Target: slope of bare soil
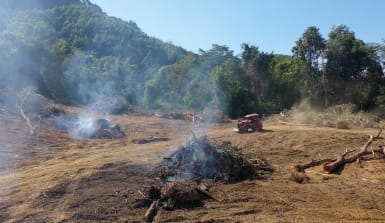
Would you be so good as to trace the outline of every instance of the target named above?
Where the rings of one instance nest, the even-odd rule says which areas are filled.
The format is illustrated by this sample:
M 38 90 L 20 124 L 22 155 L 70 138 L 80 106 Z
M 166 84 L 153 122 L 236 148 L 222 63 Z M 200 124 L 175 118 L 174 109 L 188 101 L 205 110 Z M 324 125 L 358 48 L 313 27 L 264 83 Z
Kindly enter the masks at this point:
M 0 119 L 0 222 L 142 222 L 147 207 L 134 208 L 135 199 L 142 197 L 138 191 L 152 185 L 154 180 L 150 173 L 153 167 L 180 145 L 191 138 L 191 129 L 199 136 L 207 134 L 211 139 L 218 141 L 230 141 L 252 159 L 258 157 L 266 158 L 275 167 L 275 172 L 263 180 L 250 180 L 229 184 L 216 184 L 210 188 L 210 193 L 222 201 L 205 200 L 201 205 L 180 208 L 172 211 L 161 209 L 155 218 L 155 222 L 385 222 L 385 160 L 375 160 L 349 164 L 338 174 L 324 174 L 318 166 L 307 170 L 308 181 L 300 184 L 291 179 L 293 165 L 306 162 L 312 159 L 335 157 L 343 153 L 346 149 L 359 148 L 368 140 L 368 134 L 377 134 L 376 129 L 350 130 L 270 125 L 264 126 L 265 131 L 247 134 L 238 134 L 232 131 L 233 123 L 191 127 L 191 122 L 171 120 L 154 117 L 126 116 L 113 116 L 107 117 L 123 126 L 127 136 L 121 139 L 107 139 L 75 140 L 70 138 L 68 134 L 46 126 L 38 127 L 36 135 L 30 136 L 23 120 L 17 116 L 2 112 Z M 166 137 L 171 140 L 142 144 L 134 144 L 131 140 L 149 137 Z M 373 147 L 382 144 L 383 140 L 373 142 Z

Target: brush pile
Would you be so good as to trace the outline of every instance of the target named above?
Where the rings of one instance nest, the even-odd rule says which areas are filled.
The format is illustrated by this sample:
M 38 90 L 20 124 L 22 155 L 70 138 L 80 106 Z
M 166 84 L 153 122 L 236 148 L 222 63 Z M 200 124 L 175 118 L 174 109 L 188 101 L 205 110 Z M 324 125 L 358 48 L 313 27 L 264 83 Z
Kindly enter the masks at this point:
M 82 138 L 87 138 L 94 139 L 99 138 L 97 139 L 105 138 L 114 139 L 118 138 L 122 138 L 126 136 L 125 132 L 123 131 L 122 130 L 119 124 L 112 124 L 109 120 L 105 119 L 95 119 L 92 124 L 90 128 L 86 129 L 80 129 L 80 133 Z
M 230 142 L 225 142 L 218 146 L 212 142 L 205 136 L 195 139 L 182 146 L 169 157 L 165 158 L 161 165 L 160 172 L 160 178 L 166 181 L 196 181 L 198 182 L 205 179 L 222 180 L 226 182 L 234 182 L 257 177 L 267 171 L 272 171 L 271 167 L 265 160 L 261 159 L 249 160 L 238 147 L 233 147 Z
M 205 136 L 199 138 L 195 138 L 184 145 L 179 147 L 177 151 L 165 158 L 155 169 L 154 174 L 160 179 L 159 186 L 153 186 L 146 190 L 147 196 L 142 193 L 143 199 L 138 199 L 136 207 L 140 207 L 150 205 L 145 217 L 147 222 L 151 222 L 157 211 L 161 207 L 169 210 L 180 207 L 192 206 L 202 203 L 203 200 L 208 198 L 219 202 L 222 201 L 218 199 L 209 192 L 210 185 L 216 183 L 227 183 L 236 182 L 248 179 L 262 179 L 275 170 L 265 159 L 248 159 L 242 151 L 236 147 L 232 146 L 230 142 L 224 142 L 219 145 L 211 141 Z

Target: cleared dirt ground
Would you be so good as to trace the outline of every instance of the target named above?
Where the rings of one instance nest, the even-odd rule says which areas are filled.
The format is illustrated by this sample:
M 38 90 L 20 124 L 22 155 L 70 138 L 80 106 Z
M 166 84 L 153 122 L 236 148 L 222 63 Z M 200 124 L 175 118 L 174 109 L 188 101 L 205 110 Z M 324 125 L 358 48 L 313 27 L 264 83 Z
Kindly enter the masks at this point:
M 0 222 L 142 222 L 147 208 L 133 209 L 134 199 L 142 197 L 137 191 L 151 185 L 152 179 L 149 173 L 155 165 L 179 146 L 191 138 L 190 130 L 194 130 L 197 136 L 208 135 L 210 139 L 221 141 L 230 141 L 235 145 L 243 149 L 250 159 L 261 157 L 269 161 L 276 169 L 266 180 L 250 180 L 232 184 L 218 184 L 210 188 L 210 192 L 223 202 L 207 200 L 200 206 L 182 208 L 171 211 L 161 209 L 156 217 L 154 222 L 385 222 L 385 160 L 375 160 L 349 164 L 338 174 L 324 174 L 318 166 L 307 170 L 308 182 L 300 184 L 291 179 L 293 165 L 320 158 L 335 158 L 347 149 L 359 148 L 368 140 L 368 134 L 377 134 L 377 129 L 340 130 L 328 128 L 318 128 L 264 125 L 265 132 L 245 134 L 236 134 L 232 129 L 235 123 L 191 127 L 191 122 L 171 120 L 154 117 L 128 116 L 108 116 L 111 120 L 120 124 L 126 131 L 127 137 L 120 139 L 73 140 L 67 133 L 44 126 L 38 127 L 36 136 L 30 136 L 23 120 L 16 115 L 0 112 Z M 137 145 L 131 140 L 149 136 L 169 137 L 170 141 Z M 384 140 L 374 141 L 373 146 L 384 144 Z

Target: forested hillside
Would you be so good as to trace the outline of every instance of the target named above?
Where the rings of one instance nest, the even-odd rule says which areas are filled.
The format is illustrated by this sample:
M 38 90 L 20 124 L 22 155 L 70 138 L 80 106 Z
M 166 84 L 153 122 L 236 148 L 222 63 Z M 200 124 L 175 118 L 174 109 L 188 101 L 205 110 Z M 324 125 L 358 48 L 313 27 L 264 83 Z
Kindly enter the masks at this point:
M 144 109 L 174 110 L 181 109 L 201 110 L 209 108 L 222 110 L 233 118 L 252 112 L 275 112 L 287 108 L 306 98 L 315 106 L 324 107 L 344 103 L 355 103 L 359 109 L 366 110 L 385 107 L 384 62 L 385 50 L 384 43 L 370 44 L 358 39 L 348 26 L 340 25 L 332 27 L 327 38 L 322 37 L 317 27 L 308 27 L 293 46 L 293 55 L 280 55 L 260 51 L 257 46 L 243 43 L 240 55 L 234 55 L 233 51 L 226 46 L 214 44 L 211 49 L 203 50 L 196 54 L 174 45 L 149 36 L 132 21 L 127 22 L 107 15 L 97 6 L 86 0 L 24 0 L 20 1 L 0 0 L 1 7 L 0 13 L 0 88 L 9 87 L 20 89 L 26 86 L 35 85 L 40 93 L 60 103 L 80 105 L 92 103 L 105 96 L 121 96 L 137 107 Z

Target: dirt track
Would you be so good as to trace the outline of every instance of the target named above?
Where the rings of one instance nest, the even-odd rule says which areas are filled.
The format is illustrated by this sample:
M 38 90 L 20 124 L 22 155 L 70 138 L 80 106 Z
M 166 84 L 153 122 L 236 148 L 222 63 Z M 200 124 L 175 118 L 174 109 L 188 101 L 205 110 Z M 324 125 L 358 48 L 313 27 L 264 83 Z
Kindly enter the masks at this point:
M 138 191 L 152 182 L 149 172 L 155 164 L 181 144 L 191 138 L 190 130 L 194 130 L 198 136 L 206 134 L 212 139 L 219 141 L 227 140 L 239 147 L 251 158 L 262 157 L 266 159 L 277 169 L 267 180 L 251 180 L 233 184 L 217 185 L 210 188 L 210 192 L 223 202 L 207 200 L 200 206 L 180 209 L 172 211 L 161 210 L 155 218 L 155 222 L 385 222 L 385 169 L 384 160 L 375 160 L 349 164 L 338 174 L 327 175 L 318 167 L 308 169 L 309 182 L 302 184 L 291 181 L 292 165 L 319 158 L 336 157 L 347 149 L 358 148 L 366 142 L 369 134 L 377 134 L 377 129 L 357 130 L 340 130 L 325 128 L 312 128 L 271 125 L 264 126 L 265 132 L 238 135 L 232 131 L 233 123 L 192 128 L 189 122 L 162 119 L 154 117 L 116 116 L 108 117 L 121 124 L 128 136 L 122 139 L 73 140 L 66 133 L 45 127 L 38 128 L 36 136 L 28 136 L 28 130 L 20 118 L 3 113 L 0 116 L 0 160 L 1 164 L 0 181 L 0 222 L 142 222 L 146 208 L 134 209 L 132 205 L 135 198 L 140 198 Z M 152 143 L 140 145 L 131 143 L 133 139 L 150 136 L 169 137 L 170 141 Z M 383 144 L 383 140 L 373 143 L 373 146 Z

